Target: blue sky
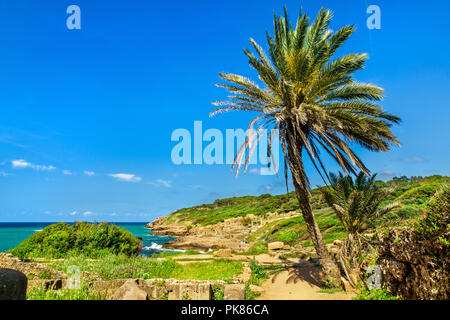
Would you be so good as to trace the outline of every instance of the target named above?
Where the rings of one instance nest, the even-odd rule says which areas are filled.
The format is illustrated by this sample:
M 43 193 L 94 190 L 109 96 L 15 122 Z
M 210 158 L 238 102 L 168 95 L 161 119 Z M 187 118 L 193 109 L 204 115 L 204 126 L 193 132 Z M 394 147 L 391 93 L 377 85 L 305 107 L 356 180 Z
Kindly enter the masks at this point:
M 75 220 L 148 221 L 177 209 L 211 201 L 217 198 L 240 195 L 284 192 L 282 178 L 248 173 L 235 178 L 227 165 L 173 165 L 170 156 L 175 143 L 170 140 L 173 130 L 180 128 L 192 129 L 194 120 L 202 120 L 204 129 L 246 128 L 251 115 L 229 113 L 210 119 L 211 102 L 226 97 L 225 90 L 213 86 L 222 71 L 255 77 L 242 50 L 251 47 L 247 40 L 252 37 L 265 47 L 265 30 L 271 31 L 273 10 L 280 14 L 285 3 L 293 19 L 301 4 L 309 16 L 315 16 L 321 5 L 334 10 L 333 30 L 351 23 L 359 28 L 338 54 L 366 51 L 371 57 L 365 70 L 357 74 L 357 79 L 378 84 L 386 89 L 385 109 L 402 117 L 404 122 L 393 129 L 404 145 L 387 153 L 373 153 L 356 148 L 370 169 L 386 179 L 396 175 L 449 175 L 449 139 L 450 45 L 448 39 L 450 3 L 445 0 L 432 2 L 343 0 L 337 1 L 181 1 L 52 1 L 10 0 L 0 2 L 0 198 L 0 221 L 71 221 Z M 66 26 L 66 7 L 76 3 L 81 9 L 81 30 L 68 30 Z M 366 9 L 371 3 L 381 7 L 381 30 L 368 30 Z M 321 181 L 311 167 L 307 166 L 313 186 Z M 337 167 L 330 163 L 330 171 Z

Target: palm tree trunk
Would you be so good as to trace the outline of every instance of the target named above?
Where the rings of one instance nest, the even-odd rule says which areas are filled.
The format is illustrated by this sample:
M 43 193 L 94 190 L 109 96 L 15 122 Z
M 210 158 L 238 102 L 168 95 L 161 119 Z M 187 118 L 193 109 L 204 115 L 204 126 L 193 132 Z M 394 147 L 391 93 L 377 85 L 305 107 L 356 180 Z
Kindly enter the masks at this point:
M 340 273 L 337 265 L 332 260 L 324 242 L 310 203 L 310 194 L 305 177 L 306 177 L 304 170 L 302 159 L 292 159 L 292 153 L 290 153 L 290 164 L 295 166 L 294 170 L 291 169 L 293 179 L 293 183 L 296 191 L 296 194 L 303 217 L 306 224 L 309 235 L 313 243 L 325 276 L 325 280 L 329 285 L 338 287 L 341 284 Z M 293 173 L 297 171 L 299 180 L 298 182 Z M 300 154 L 301 156 L 301 149 Z

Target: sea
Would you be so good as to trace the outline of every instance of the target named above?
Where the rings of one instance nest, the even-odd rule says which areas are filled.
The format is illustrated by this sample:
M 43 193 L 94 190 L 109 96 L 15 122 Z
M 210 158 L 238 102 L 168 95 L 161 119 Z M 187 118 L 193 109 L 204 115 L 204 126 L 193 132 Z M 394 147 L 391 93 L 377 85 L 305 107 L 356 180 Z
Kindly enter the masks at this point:
M 34 233 L 38 232 L 47 226 L 53 224 L 53 222 L 0 222 L 0 252 L 5 252 L 15 247 Z M 172 252 L 177 251 L 183 252 L 183 250 L 174 250 L 161 248 L 163 244 L 176 238 L 161 236 L 155 236 L 150 234 L 151 230 L 145 227 L 147 223 L 141 222 L 121 222 L 115 223 L 111 222 L 110 224 L 114 224 L 132 233 L 136 237 L 141 237 L 143 240 L 143 249 L 140 254 L 146 256 L 150 256 L 156 253 L 160 253 L 164 251 Z

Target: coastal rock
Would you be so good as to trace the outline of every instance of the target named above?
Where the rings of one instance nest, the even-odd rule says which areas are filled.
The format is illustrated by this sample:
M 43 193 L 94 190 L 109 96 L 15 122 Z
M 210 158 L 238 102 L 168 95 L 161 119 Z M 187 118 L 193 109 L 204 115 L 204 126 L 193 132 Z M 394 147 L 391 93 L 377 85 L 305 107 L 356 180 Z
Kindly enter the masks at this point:
M 450 299 L 450 256 L 448 247 L 438 239 L 428 239 L 408 228 L 399 228 L 395 229 L 391 229 L 387 235 L 381 236 L 378 246 L 378 250 L 380 255 L 379 264 L 382 273 L 383 281 L 389 291 L 406 299 L 431 300 L 446 300 Z
M 224 300 L 245 300 L 245 293 L 246 289 L 244 284 L 226 284 L 224 287 Z
M 138 286 L 138 280 L 129 279 L 111 296 L 110 300 L 148 300 L 148 296 L 147 292 L 142 289 Z
M 153 222 L 147 224 L 146 227 L 147 228 L 151 229 L 151 233 L 155 235 L 168 236 L 172 237 L 183 236 L 187 233 L 188 230 L 186 226 L 181 224 L 171 223 L 173 224 L 166 224 L 166 221 L 167 217 L 158 217 L 160 218 L 156 218 Z
M 43 264 L 32 262 L 23 262 L 18 258 L 11 254 L 5 253 L 0 253 L 0 268 L 7 268 L 17 270 L 25 274 L 29 278 L 42 278 L 45 274 L 45 279 L 51 278 L 52 279 L 66 279 L 67 275 L 63 272 L 54 270 Z
M 26 300 L 27 284 L 27 278 L 23 273 L 16 270 L 8 269 L 4 268 L 0 268 L 0 300 Z
M 277 242 L 272 242 L 268 244 L 268 249 L 271 250 L 278 250 L 283 249 L 284 245 L 284 243 L 279 241 Z
M 230 249 L 221 249 L 213 253 L 213 256 L 216 257 L 231 257 L 232 255 L 232 250 Z

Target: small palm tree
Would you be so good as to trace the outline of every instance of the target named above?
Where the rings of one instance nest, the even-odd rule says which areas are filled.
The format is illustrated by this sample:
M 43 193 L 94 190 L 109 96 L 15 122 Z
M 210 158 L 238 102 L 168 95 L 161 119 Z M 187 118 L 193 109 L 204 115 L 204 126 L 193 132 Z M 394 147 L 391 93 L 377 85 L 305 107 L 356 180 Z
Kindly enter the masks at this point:
M 293 182 L 303 216 L 324 272 L 327 276 L 326 281 L 337 283 L 339 278 L 338 268 L 332 261 L 324 243 L 310 204 L 309 182 L 304 169 L 303 161 L 305 156 L 309 158 L 323 178 L 327 175 L 320 151 L 324 151 L 337 161 L 344 171 L 354 173 L 357 167 L 368 175 L 369 170 L 350 148 L 347 142 L 355 142 L 372 151 L 388 151 L 392 144 L 399 144 L 398 140 L 392 133 L 390 128 L 393 123 L 398 123 L 401 119 L 386 112 L 376 103 L 382 100 L 383 90 L 375 85 L 357 82 L 353 79 L 353 73 L 363 68 L 368 56 L 364 54 L 349 54 L 336 59 L 332 59 L 336 52 L 355 30 L 354 26 L 346 26 L 334 33 L 329 29 L 332 13 L 328 10 L 321 9 L 314 22 L 310 24 L 309 18 L 300 11 L 296 24 L 292 26 L 285 7 L 283 17 L 274 16 L 274 38 L 267 34 L 269 56 L 253 39 L 249 40 L 258 56 L 244 49 L 250 65 L 257 71 L 262 87 L 249 79 L 239 75 L 224 73 L 218 75 L 228 83 L 216 84 L 232 93 L 227 101 L 218 101 L 214 103 L 218 108 L 212 112 L 211 116 L 228 111 L 245 111 L 259 113 L 250 123 L 247 138 L 236 156 L 233 168 L 238 173 L 241 166 L 246 170 L 255 146 L 261 136 L 261 129 L 278 129 L 280 142 L 284 156 L 285 178 L 287 182 L 288 167 L 293 177 Z M 274 165 L 271 140 L 272 135 L 268 134 L 268 165 Z
M 388 193 L 374 184 L 376 174 L 368 177 L 361 171 L 354 180 L 351 176 L 345 176 L 341 173 L 337 176 L 330 173 L 331 186 L 321 189 L 322 194 L 326 202 L 334 211 L 348 233 L 353 235 L 363 232 L 369 227 L 373 227 L 376 220 L 386 214 L 399 207 L 401 203 L 397 202 L 382 207 L 382 203 L 387 199 Z

